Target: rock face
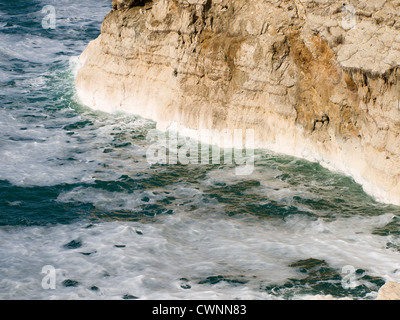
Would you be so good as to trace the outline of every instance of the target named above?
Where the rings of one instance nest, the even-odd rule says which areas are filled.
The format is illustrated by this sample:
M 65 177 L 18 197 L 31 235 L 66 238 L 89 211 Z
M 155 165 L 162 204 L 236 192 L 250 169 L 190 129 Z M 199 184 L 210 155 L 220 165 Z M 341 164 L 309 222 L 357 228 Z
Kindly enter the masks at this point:
M 83 104 L 105 111 L 122 110 L 155 120 L 159 129 L 174 128 L 184 134 L 194 136 L 197 129 L 254 129 L 256 146 L 312 160 L 351 176 L 380 201 L 400 204 L 400 0 L 350 0 L 347 5 L 342 2 L 322 0 L 113 0 L 113 10 L 104 18 L 101 35 L 90 43 L 80 58 L 80 67 L 76 79 L 77 93 Z
M 387 282 L 384 286 L 381 287 L 378 293 L 377 301 L 378 300 L 400 300 L 400 283 L 391 282 Z

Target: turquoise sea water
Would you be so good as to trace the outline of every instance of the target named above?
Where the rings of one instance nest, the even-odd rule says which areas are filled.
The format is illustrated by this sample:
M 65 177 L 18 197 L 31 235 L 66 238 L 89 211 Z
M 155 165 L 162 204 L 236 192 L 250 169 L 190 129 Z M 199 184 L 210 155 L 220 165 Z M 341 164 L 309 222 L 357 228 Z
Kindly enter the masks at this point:
M 378 203 L 350 178 L 328 171 L 317 164 L 263 150 L 256 150 L 255 169 L 250 176 L 236 176 L 234 164 L 151 165 L 146 160 L 147 132 L 155 128 L 155 123 L 132 115 L 99 113 L 80 105 L 75 98 L 74 79 L 77 58 L 89 41 L 99 36 L 101 22 L 111 7 L 110 1 L 89 0 L 79 1 L 0 0 L 0 299 L 305 299 L 317 295 L 331 295 L 337 298 L 374 299 L 380 286 L 387 280 L 400 281 L 400 207 Z M 55 29 L 44 29 L 42 23 L 47 14 L 41 10 L 47 5 L 53 5 L 56 11 Z M 44 266 L 53 266 L 55 288 L 43 287 Z

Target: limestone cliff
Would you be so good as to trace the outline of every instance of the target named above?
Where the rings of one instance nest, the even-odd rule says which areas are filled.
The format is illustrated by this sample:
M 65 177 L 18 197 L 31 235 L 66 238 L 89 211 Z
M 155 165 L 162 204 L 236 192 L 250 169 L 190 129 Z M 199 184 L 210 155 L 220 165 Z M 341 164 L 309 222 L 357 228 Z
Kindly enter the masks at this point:
M 90 43 L 79 59 L 81 65 L 76 78 L 77 94 L 85 105 L 106 111 L 122 110 L 155 120 L 159 129 L 176 128 L 184 134 L 194 135 L 196 129 L 250 128 L 255 130 L 256 147 L 265 148 L 316 161 L 351 176 L 379 200 L 400 205 L 400 0 L 350 0 L 346 2 L 317 0 L 113 0 L 113 9 L 104 19 L 100 36 Z
M 390 282 L 385 283 L 385 285 L 381 287 L 378 293 L 377 300 L 400 300 L 400 284 L 398 283 L 392 282 L 388 281 Z

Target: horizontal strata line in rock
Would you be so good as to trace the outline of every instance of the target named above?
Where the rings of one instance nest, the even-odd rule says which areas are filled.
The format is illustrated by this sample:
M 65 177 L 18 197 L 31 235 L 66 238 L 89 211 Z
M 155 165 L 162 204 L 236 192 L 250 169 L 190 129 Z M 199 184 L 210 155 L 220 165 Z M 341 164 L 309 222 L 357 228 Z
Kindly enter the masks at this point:
M 400 108 L 395 105 L 400 99 L 400 52 L 395 45 L 400 41 L 397 22 L 389 22 L 390 2 L 382 2 L 378 11 L 373 0 L 351 2 L 358 12 L 355 28 L 342 28 L 342 19 L 346 16 L 342 4 L 320 0 L 305 3 L 298 1 L 277 2 L 230 0 L 210 1 L 208 11 L 202 5 L 182 7 L 176 5 L 176 1 L 153 0 L 145 14 L 132 17 L 137 8 L 110 11 L 103 24 L 100 39 L 89 46 L 81 56 L 81 66 L 77 73 L 76 84 L 78 96 L 88 106 L 105 110 L 119 109 L 154 119 L 160 129 L 175 125 L 184 132 L 225 126 L 230 129 L 253 125 L 259 145 L 322 163 L 351 176 L 380 201 L 400 204 Z M 378 48 L 390 48 L 390 56 L 385 55 Z M 229 9 L 221 13 L 219 6 L 227 4 Z M 329 122 L 318 122 L 325 116 L 329 118 Z M 383 127 L 388 128 L 386 134 L 379 133 Z M 373 16 L 382 18 L 378 23 Z

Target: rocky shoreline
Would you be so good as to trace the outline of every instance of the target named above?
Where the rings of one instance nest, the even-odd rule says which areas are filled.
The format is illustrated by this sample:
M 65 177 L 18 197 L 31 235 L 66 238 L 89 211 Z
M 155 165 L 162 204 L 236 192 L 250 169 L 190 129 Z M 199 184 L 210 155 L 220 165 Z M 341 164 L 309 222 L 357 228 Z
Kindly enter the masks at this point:
M 80 58 L 80 66 L 76 79 L 77 92 L 81 102 L 93 108 L 108 111 L 122 110 L 155 120 L 160 130 L 173 128 L 186 135 L 192 135 L 198 129 L 252 129 L 255 133 L 255 146 L 319 162 L 329 168 L 351 176 L 379 201 L 400 205 L 400 32 L 400 4 L 395 1 L 351 1 L 347 4 L 320 0 L 290 0 L 286 1 L 236 0 L 113 0 L 113 10 L 104 18 L 101 35 L 90 43 Z
M 154 120 L 160 130 L 174 129 L 185 135 L 196 137 L 196 131 L 204 129 L 254 129 L 255 148 L 264 148 L 318 162 L 328 168 L 350 176 L 378 201 L 400 205 L 400 2 L 385 0 L 334 2 L 323 0 L 288 0 L 284 1 L 238 0 L 113 0 L 113 9 L 104 19 L 100 36 L 91 42 L 80 57 L 80 64 L 76 79 L 77 94 L 82 103 L 92 108 L 109 112 L 124 111 Z M 399 285 L 388 282 L 379 292 L 378 299 L 400 299 Z

